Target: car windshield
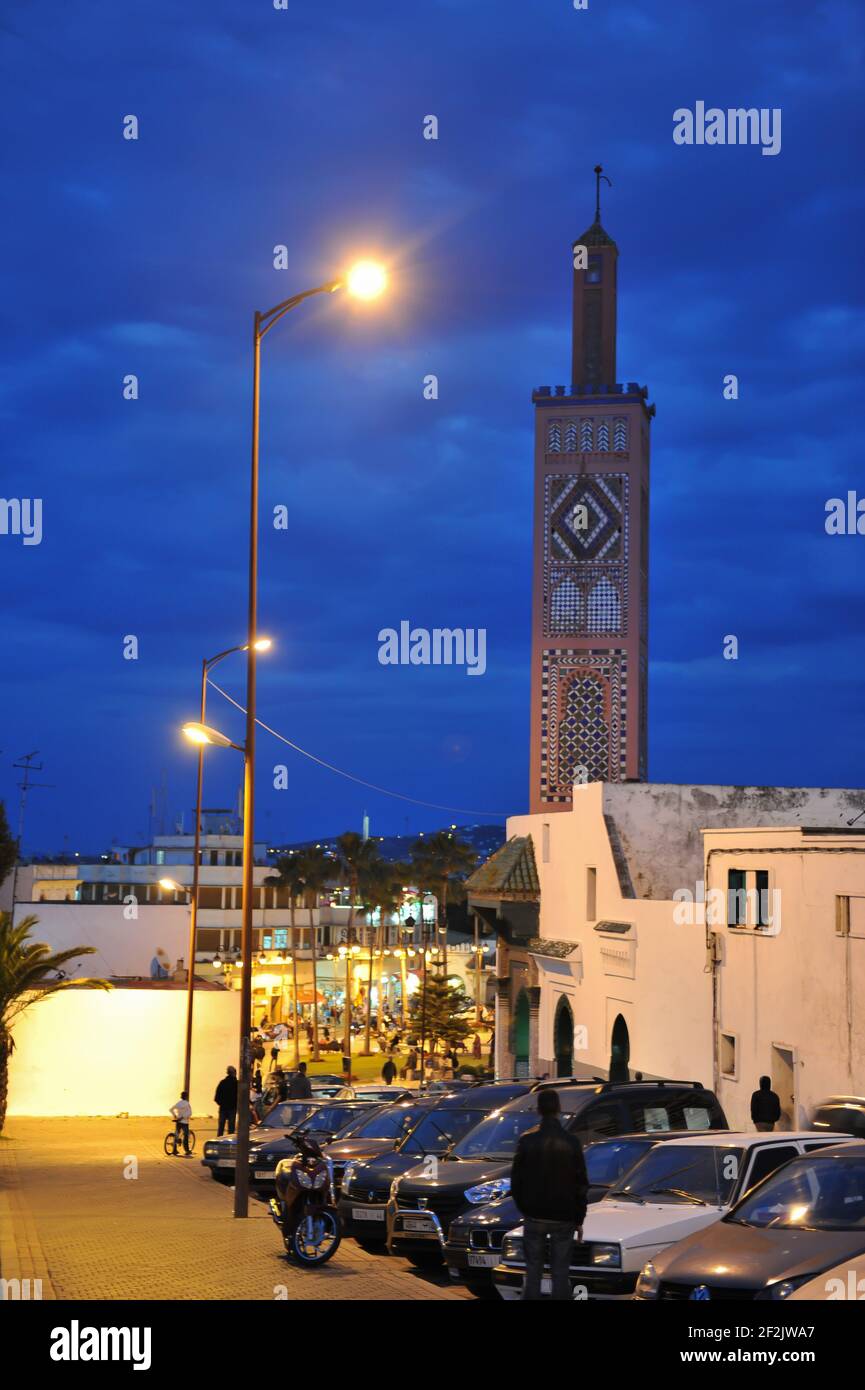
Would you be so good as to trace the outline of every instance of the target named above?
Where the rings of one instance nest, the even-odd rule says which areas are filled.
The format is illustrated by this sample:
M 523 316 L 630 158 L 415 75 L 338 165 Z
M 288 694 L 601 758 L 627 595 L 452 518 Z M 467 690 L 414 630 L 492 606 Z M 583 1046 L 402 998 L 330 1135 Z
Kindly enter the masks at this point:
M 401 1146 L 400 1151 L 409 1154 L 442 1154 L 484 1118 L 485 1112 L 453 1109 L 442 1109 L 430 1112 L 406 1139 Z
M 852 1230 L 865 1230 L 865 1160 L 858 1158 L 822 1158 L 814 1155 L 793 1160 L 771 1176 L 739 1204 L 727 1219 L 733 1223 L 773 1229 Z
M 335 1134 L 350 1122 L 356 1120 L 359 1116 L 360 1107 L 336 1103 L 329 1105 L 323 1105 L 314 1112 L 305 1128 Z
M 600 1141 L 585 1148 L 585 1161 L 590 1184 L 602 1186 L 613 1186 L 646 1152 L 652 1141 L 631 1140 Z
M 307 1103 L 285 1102 L 276 1107 L 262 1122 L 264 1128 L 289 1129 L 296 1127 L 310 1114 L 314 1111 L 315 1107 Z
M 726 1205 L 731 1201 L 741 1168 L 743 1149 L 731 1146 L 700 1145 L 660 1143 L 654 1147 L 630 1170 L 620 1188 L 614 1187 L 611 1192 L 648 1201 L 657 1200 L 690 1202 L 714 1205 Z
M 345 1129 L 342 1134 L 347 1137 L 377 1139 L 395 1139 L 409 1128 L 423 1112 L 422 1108 L 409 1106 L 408 1108 L 387 1106 L 371 1116 L 364 1116 L 362 1120 Z
M 454 1148 L 454 1156 L 463 1159 L 485 1158 L 506 1160 L 512 1158 L 520 1136 L 538 1125 L 537 1112 L 496 1112 L 481 1120 Z

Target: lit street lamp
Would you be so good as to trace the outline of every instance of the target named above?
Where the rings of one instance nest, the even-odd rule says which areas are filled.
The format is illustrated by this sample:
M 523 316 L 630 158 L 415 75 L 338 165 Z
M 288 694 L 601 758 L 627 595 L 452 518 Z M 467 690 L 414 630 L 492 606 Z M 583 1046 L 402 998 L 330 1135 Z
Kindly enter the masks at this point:
M 252 937 L 256 707 L 256 649 L 257 635 L 260 396 L 261 343 L 265 335 L 285 314 L 313 296 L 345 289 L 356 298 L 369 301 L 379 296 L 385 288 L 386 274 L 380 265 L 365 259 L 354 265 L 345 276 L 290 297 L 263 313 L 255 310 L 253 330 L 253 382 L 248 587 L 246 730 L 244 749 L 242 923 L 241 944 L 240 1053 L 234 1215 L 238 1218 L 248 1217 L 249 1186 L 250 1072 L 250 1030 L 252 995 Z
M 198 755 L 193 868 L 193 880 L 191 889 L 188 956 L 189 966 L 188 977 L 183 1089 L 190 1095 L 194 988 L 194 970 L 197 932 L 197 915 L 199 896 L 200 858 L 203 782 L 203 754 L 206 745 L 238 747 L 216 730 L 206 725 L 207 682 L 210 671 L 227 656 L 246 649 L 246 643 L 230 648 L 202 661 L 199 722 L 184 724 L 183 732 L 187 739 L 198 747 Z M 256 648 L 260 651 L 268 650 L 272 644 L 271 639 L 263 637 L 256 640 Z M 162 880 L 163 886 L 172 881 Z

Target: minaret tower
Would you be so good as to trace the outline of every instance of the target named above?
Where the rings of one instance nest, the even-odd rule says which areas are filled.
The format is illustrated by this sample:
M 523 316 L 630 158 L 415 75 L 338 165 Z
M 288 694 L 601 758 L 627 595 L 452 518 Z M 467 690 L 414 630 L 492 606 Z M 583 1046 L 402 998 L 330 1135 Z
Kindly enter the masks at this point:
M 531 813 L 568 809 L 574 782 L 644 780 L 647 773 L 649 439 L 654 407 L 647 404 L 648 387 L 616 382 L 617 247 L 599 220 L 602 167 L 596 165 L 596 220 L 573 245 L 573 347 L 570 385 L 535 390 L 535 470 L 530 798 Z

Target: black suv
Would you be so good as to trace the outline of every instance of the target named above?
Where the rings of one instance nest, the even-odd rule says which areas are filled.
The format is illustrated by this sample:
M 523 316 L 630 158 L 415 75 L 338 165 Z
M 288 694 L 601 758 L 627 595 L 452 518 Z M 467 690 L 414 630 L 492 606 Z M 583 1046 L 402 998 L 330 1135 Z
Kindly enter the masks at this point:
M 425 1159 L 441 1156 L 488 1115 L 513 1100 L 528 1095 L 534 1082 L 493 1083 L 474 1086 L 455 1095 L 443 1097 L 438 1103 L 431 1105 L 393 1150 L 365 1161 L 349 1162 L 343 1173 L 339 1210 L 344 1235 L 352 1236 L 361 1242 L 384 1243 L 387 1236 L 386 1207 L 393 1182 Z
M 519 1136 L 538 1124 L 537 1091 L 553 1087 L 559 1094 L 563 1123 L 584 1145 L 624 1135 L 645 1134 L 655 1138 L 668 1131 L 723 1130 L 729 1127 L 715 1095 L 695 1081 L 614 1082 L 576 1081 L 544 1083 L 508 1104 L 454 1144 L 438 1164 L 409 1170 L 393 1182 L 387 1207 L 387 1240 L 392 1252 L 406 1255 L 416 1264 L 440 1262 L 447 1252 L 451 1222 L 474 1208 L 508 1195 L 512 1161 Z M 454 1266 L 464 1267 L 455 1251 Z
M 325 1149 L 325 1156 L 331 1162 L 334 1184 L 338 1195 L 341 1190 L 343 1174 L 348 1164 L 366 1161 L 393 1150 L 418 1123 L 425 1113 L 441 1102 L 442 1097 L 438 1095 L 431 1099 L 416 1098 L 383 1105 L 350 1127 L 346 1127 Z

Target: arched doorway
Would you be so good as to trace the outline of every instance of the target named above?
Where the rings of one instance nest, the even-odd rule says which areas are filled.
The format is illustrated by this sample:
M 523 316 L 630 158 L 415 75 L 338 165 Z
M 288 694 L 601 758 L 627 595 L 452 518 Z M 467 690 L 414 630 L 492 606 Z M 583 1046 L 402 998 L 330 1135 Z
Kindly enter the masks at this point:
M 517 1077 L 527 1077 L 529 1073 L 529 999 L 526 990 L 522 988 L 517 998 L 514 1013 L 513 1037 L 514 1073 Z
M 554 1041 L 556 1077 L 571 1077 L 573 1073 L 573 1051 L 574 1031 L 573 1016 L 569 1002 L 565 996 L 560 996 L 556 1011 L 554 1026 Z
M 614 1022 L 611 1035 L 611 1049 L 609 1071 L 609 1078 L 611 1082 L 621 1082 L 630 1080 L 629 1064 L 630 1056 L 630 1046 L 629 1033 L 626 1021 L 622 1015 L 618 1014 Z

